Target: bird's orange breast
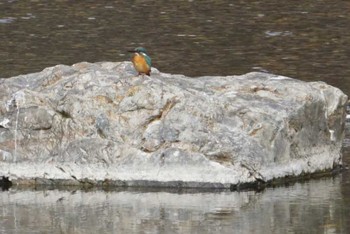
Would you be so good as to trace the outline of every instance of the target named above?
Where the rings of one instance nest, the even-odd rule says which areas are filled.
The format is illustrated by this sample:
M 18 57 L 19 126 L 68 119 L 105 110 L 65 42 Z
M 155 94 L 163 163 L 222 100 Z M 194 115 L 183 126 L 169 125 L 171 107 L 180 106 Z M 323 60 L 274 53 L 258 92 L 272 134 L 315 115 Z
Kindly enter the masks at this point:
M 147 63 L 144 57 L 138 54 L 135 54 L 132 59 L 132 61 L 136 70 L 140 73 L 142 73 L 149 74 L 150 70 L 150 68 Z

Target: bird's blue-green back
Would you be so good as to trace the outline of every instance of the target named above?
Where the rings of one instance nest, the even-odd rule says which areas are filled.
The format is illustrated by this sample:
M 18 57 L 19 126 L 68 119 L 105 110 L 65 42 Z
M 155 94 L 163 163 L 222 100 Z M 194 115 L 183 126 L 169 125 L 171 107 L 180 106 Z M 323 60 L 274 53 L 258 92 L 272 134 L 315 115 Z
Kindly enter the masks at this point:
M 143 54 L 148 66 L 151 67 L 152 61 L 150 57 L 146 54 Z

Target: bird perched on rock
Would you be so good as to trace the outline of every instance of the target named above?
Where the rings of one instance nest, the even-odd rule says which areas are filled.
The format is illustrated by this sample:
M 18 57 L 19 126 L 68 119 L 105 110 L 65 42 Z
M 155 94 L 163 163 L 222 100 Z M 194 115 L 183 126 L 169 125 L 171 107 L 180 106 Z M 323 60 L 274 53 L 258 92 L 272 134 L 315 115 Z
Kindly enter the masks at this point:
M 144 74 L 150 76 L 151 66 L 151 59 L 147 54 L 147 52 L 145 48 L 141 47 L 138 47 L 133 50 L 128 51 L 131 52 L 135 53 L 134 54 L 131 60 L 135 68 L 139 75 Z

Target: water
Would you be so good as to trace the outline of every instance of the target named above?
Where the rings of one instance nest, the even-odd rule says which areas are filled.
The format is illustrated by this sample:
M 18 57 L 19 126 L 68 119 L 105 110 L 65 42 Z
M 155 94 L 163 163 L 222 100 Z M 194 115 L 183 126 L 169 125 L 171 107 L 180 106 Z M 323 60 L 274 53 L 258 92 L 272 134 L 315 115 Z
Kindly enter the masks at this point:
M 0 1 L 0 77 L 7 77 L 41 70 L 46 67 L 58 64 L 71 64 L 83 61 L 122 61 L 129 60 L 128 49 L 141 45 L 147 48 L 154 64 L 160 71 L 185 74 L 190 76 L 211 75 L 225 75 L 240 74 L 256 70 L 261 70 L 306 80 L 323 80 L 342 89 L 345 93 L 350 94 L 350 82 L 346 82 L 350 74 L 349 64 L 350 44 L 350 1 L 345 1 L 307 0 L 296 3 L 289 1 L 233 1 L 225 0 L 183 1 L 113 1 L 101 0 L 97 1 L 39 0 L 18 1 L 14 0 Z
M 343 90 L 346 94 L 350 94 L 349 68 L 350 42 L 350 1 L 307 0 L 296 3 L 292 1 L 151 1 L 106 1 L 31 0 L 25 1 L 8 0 L 0 2 L 0 77 L 7 77 L 41 70 L 46 67 L 58 64 L 71 64 L 82 61 L 122 61 L 130 59 L 127 50 L 141 45 L 147 48 L 155 66 L 162 72 L 179 73 L 191 76 L 241 74 L 252 71 L 265 71 L 311 81 L 322 80 Z M 225 192 L 120 190 L 116 191 L 80 191 L 49 189 L 26 189 L 12 188 L 8 191 L 0 192 L 0 233 L 350 233 L 350 171 L 346 171 L 333 177 L 307 181 L 261 191 Z M 350 164 L 350 137 L 347 136 L 344 146 L 344 163 Z
M 350 226 L 350 208 L 348 204 L 349 200 L 349 173 L 345 173 L 332 178 L 327 178 L 305 182 L 299 182 L 285 187 L 269 188 L 260 192 L 253 191 L 237 192 L 200 192 L 186 191 L 182 192 L 170 191 L 106 191 L 94 190 L 90 191 L 58 190 L 27 190 L 11 189 L 11 191 L 0 193 L 1 216 L 0 223 L 0 233 L 165 233 L 348 233 Z

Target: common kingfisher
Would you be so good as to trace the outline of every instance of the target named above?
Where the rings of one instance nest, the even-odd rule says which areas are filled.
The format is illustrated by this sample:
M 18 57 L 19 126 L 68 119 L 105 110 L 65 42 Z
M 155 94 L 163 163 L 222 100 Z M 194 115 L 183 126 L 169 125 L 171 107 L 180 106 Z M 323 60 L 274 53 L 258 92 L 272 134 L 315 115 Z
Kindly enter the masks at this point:
M 147 52 L 145 48 L 141 47 L 138 47 L 133 50 L 128 51 L 131 52 L 135 53 L 134 54 L 131 60 L 135 68 L 139 75 L 144 74 L 150 76 L 151 68 L 151 59 L 147 54 Z

